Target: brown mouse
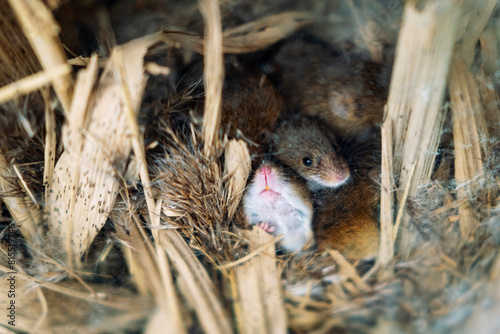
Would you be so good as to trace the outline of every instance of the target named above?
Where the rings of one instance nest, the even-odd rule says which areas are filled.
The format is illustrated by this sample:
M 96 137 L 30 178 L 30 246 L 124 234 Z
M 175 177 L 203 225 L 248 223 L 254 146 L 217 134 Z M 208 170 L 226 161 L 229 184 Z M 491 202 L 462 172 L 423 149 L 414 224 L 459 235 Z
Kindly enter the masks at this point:
M 317 117 L 325 121 L 339 136 L 359 139 L 361 135 L 380 125 L 383 117 L 383 109 L 387 99 L 391 67 L 358 58 L 348 59 L 340 53 L 332 51 L 328 46 L 317 42 L 296 38 L 283 43 L 272 59 L 272 75 L 289 105 L 304 115 Z
M 279 165 L 265 161 L 256 171 L 244 194 L 243 201 L 243 207 L 247 221 L 252 225 L 257 225 L 269 233 L 276 235 L 283 234 L 284 238 L 281 242 L 281 247 L 287 251 L 292 252 L 300 251 L 312 236 L 311 224 L 313 215 L 313 210 L 308 189 L 299 179 Z
M 315 191 L 325 188 L 332 188 L 339 187 L 349 179 L 350 174 L 349 167 L 344 158 L 340 155 L 338 146 L 332 133 L 316 119 L 307 117 L 293 117 L 282 121 L 273 134 L 272 147 L 272 155 L 285 165 L 291 168 L 307 181 L 308 186 L 311 191 Z
M 274 130 L 276 123 L 284 108 L 284 101 L 282 96 L 266 76 L 254 69 L 234 69 L 226 74 L 223 91 L 223 98 L 221 118 L 221 123 L 223 130 L 228 131 L 229 137 L 236 137 L 238 130 L 246 138 L 259 146 L 255 147 L 249 146 L 252 153 L 262 154 L 267 151 L 266 147 L 270 133 Z
M 269 136 L 274 130 L 276 123 L 284 108 L 285 103 L 281 94 L 268 78 L 257 69 L 239 64 L 236 59 L 229 57 L 226 60 L 226 68 L 222 96 L 222 103 L 220 123 L 222 133 L 227 134 L 229 138 L 242 138 L 247 140 L 249 151 L 258 164 L 268 150 Z M 198 63 L 193 66 L 189 75 L 185 75 L 182 84 L 193 90 L 192 85 L 198 85 L 198 90 L 202 90 L 202 79 L 203 63 Z M 193 106 L 195 116 L 200 119 L 203 115 L 204 108 L 203 97 Z M 202 95 L 202 91 L 197 93 Z
M 356 260 L 374 256 L 377 254 L 379 238 L 379 220 L 377 216 L 377 205 L 379 201 L 379 189 L 376 184 L 371 178 L 371 173 L 354 176 L 351 182 L 338 189 L 329 189 L 323 192 L 321 196 L 322 205 L 315 211 L 313 226 L 315 236 L 319 248 L 337 250 L 349 259 Z

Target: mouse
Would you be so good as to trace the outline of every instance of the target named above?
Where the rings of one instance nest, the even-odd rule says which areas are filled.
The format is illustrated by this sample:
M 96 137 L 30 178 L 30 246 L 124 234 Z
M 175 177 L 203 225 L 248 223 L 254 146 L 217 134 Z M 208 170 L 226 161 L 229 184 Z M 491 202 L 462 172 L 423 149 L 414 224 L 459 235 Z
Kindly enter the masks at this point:
M 303 115 L 318 117 L 331 127 L 339 137 L 361 140 L 372 131 L 376 131 L 382 122 L 384 106 L 387 100 L 391 71 L 391 67 L 386 64 L 381 64 L 364 59 L 360 56 L 347 56 L 323 43 L 311 39 L 293 38 L 282 43 L 271 57 L 268 72 L 290 106 Z
M 307 185 L 312 192 L 325 188 L 335 188 L 340 186 L 349 180 L 350 172 L 348 164 L 344 158 L 340 153 L 340 149 L 335 139 L 334 133 L 317 119 L 303 116 L 289 117 L 279 123 L 272 137 L 271 152 L 274 157 L 282 163 L 292 169 L 307 182 Z
M 264 158 L 270 142 L 270 135 L 274 130 L 278 119 L 284 109 L 285 103 L 283 96 L 265 74 L 260 71 L 255 67 L 241 64 L 235 57 L 226 56 L 225 65 L 225 77 L 223 85 L 220 121 L 220 132 L 227 135 L 229 139 L 245 139 L 252 158 L 254 169 L 258 166 Z M 190 107 L 193 111 L 196 123 L 201 124 L 204 110 L 203 83 L 203 62 L 192 65 L 188 73 L 183 75 L 181 86 L 196 93 L 190 93 L 198 97 Z M 196 84 L 197 88 L 193 89 Z
M 353 176 L 350 182 L 337 189 L 327 189 L 321 193 L 322 205 L 315 210 L 313 224 L 314 233 L 318 248 L 322 250 L 330 249 L 337 250 L 347 258 L 353 260 L 359 260 L 373 257 L 377 255 L 379 239 L 378 205 L 380 197 L 380 190 L 372 176 L 375 174 L 373 170 L 366 173 Z
M 264 161 L 255 172 L 251 181 L 247 187 L 243 199 L 243 209 L 247 220 L 250 225 L 256 225 L 272 235 L 285 235 L 280 244 L 281 248 L 288 252 L 299 252 L 313 236 L 311 225 L 313 216 L 313 207 L 311 203 L 309 190 L 299 178 L 294 175 L 292 171 L 287 171 L 284 167 L 269 161 Z
M 230 137 L 236 137 L 239 131 L 246 138 L 258 146 L 250 144 L 250 151 L 253 156 L 257 156 L 261 158 L 268 150 L 270 135 L 274 130 L 285 104 L 284 99 L 277 89 L 266 76 L 256 69 L 252 68 L 243 68 L 239 66 L 228 71 L 225 79 L 222 96 L 221 126 L 223 131 L 227 131 Z

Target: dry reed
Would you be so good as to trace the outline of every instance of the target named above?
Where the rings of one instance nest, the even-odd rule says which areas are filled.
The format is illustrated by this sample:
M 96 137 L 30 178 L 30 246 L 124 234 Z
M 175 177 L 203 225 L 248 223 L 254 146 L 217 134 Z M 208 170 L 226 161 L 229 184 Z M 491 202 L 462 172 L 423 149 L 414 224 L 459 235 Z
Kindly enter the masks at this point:
M 500 264 L 498 146 L 499 108 L 496 76 L 498 71 L 497 3 L 493 0 L 473 1 L 447 0 L 409 1 L 405 4 L 382 135 L 380 246 L 375 265 L 348 262 L 338 251 L 320 253 L 311 248 L 298 255 L 276 254 L 274 244 L 279 240 L 258 229 L 248 231 L 238 207 L 252 166 L 247 146 L 242 140 L 227 140 L 219 131 L 225 53 L 241 54 L 262 50 L 314 21 L 313 13 L 285 12 L 222 29 L 231 14 L 225 2 L 206 0 L 199 2 L 205 36 L 166 29 L 113 48 L 110 58 L 82 57 L 68 61 L 58 35 L 60 29 L 50 9 L 61 7 L 58 1 L 10 0 L 0 5 L 1 43 L 12 47 L 0 53 L 0 109 L 13 127 L 4 129 L 11 135 L 0 140 L 0 195 L 10 218 L 19 229 L 22 246 L 15 251 L 19 310 L 16 329 L 41 333 L 75 332 L 88 333 L 139 331 L 150 333 L 203 331 L 209 333 L 276 333 L 293 332 L 329 333 L 333 331 L 379 332 L 414 331 L 448 332 L 452 330 L 494 332 L 498 327 Z M 191 50 L 204 55 L 205 113 L 201 128 L 190 121 L 178 128 L 179 100 L 199 98 L 195 96 L 162 96 L 157 124 L 144 124 L 140 119 L 147 79 L 169 78 L 178 71 L 169 61 L 157 64 L 149 58 L 156 52 L 164 56 L 179 53 L 189 60 Z M 348 0 L 347 7 L 363 45 L 374 60 L 381 60 L 382 45 L 364 21 L 365 9 Z M 32 162 L 19 153 L 34 141 L 44 156 L 39 180 L 25 173 Z M 113 256 L 127 269 L 119 279 L 95 269 L 101 265 L 112 269 Z M 6 266 L 9 256 L 7 241 L 1 245 L 0 270 L 5 274 L 14 270 Z M 33 109 L 46 132 L 38 131 L 25 116 Z M 447 153 L 435 171 L 439 143 Z M 82 66 L 74 83 L 70 65 Z M 451 115 L 443 105 L 448 86 Z M 0 305 L 3 310 L 10 301 L 2 294 Z M 4 316 L 0 322 L 3 329 L 10 328 Z M 149 135 L 147 126 L 154 127 L 153 141 Z M 113 36 L 109 20 L 106 33 Z M 7 240 L 7 227 L 1 234 Z M 5 278 L 0 286 L 7 289 Z

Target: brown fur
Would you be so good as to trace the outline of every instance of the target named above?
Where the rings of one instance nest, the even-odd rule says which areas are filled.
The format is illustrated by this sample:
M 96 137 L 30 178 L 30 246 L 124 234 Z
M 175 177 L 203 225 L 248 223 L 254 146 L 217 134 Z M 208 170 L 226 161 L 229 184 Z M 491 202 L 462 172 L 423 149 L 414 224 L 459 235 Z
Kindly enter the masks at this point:
M 222 135 L 227 134 L 229 138 L 241 138 L 247 141 L 248 147 L 255 167 L 259 165 L 268 149 L 270 134 L 274 131 L 276 123 L 284 108 L 285 104 L 283 96 L 264 74 L 256 69 L 249 66 L 243 66 L 233 57 L 226 56 L 225 76 L 222 95 L 222 104 L 220 126 Z M 179 85 L 181 91 L 185 91 L 194 96 L 188 103 L 188 108 L 193 110 L 200 125 L 204 110 L 203 75 L 203 62 L 196 62 L 187 73 L 183 75 Z
M 356 136 L 371 129 L 382 121 L 383 113 L 383 108 L 387 98 L 390 75 L 390 68 L 376 63 L 358 60 L 351 62 L 342 56 L 335 55 L 328 49 L 320 44 L 298 40 L 293 40 L 284 44 L 274 59 L 274 67 L 280 78 L 280 87 L 290 105 L 296 108 L 304 115 L 319 117 L 335 130 L 336 134 L 342 136 Z
M 379 200 L 379 196 L 376 185 L 370 180 L 367 175 L 362 178 L 355 178 L 353 182 L 335 190 L 330 190 L 324 194 L 322 201 L 322 205 L 315 214 L 313 225 L 314 232 L 320 249 L 332 249 L 340 251 L 345 256 L 350 259 L 360 259 L 375 255 L 378 249 L 379 233 L 378 222 L 375 209 Z
M 267 77 L 256 70 L 242 70 L 241 67 L 232 69 L 226 75 L 223 91 L 223 101 L 221 117 L 221 124 L 224 131 L 228 131 L 229 137 L 237 137 L 239 132 L 247 139 L 259 146 L 250 145 L 250 149 L 251 153 L 261 155 L 265 153 L 270 133 L 274 130 L 277 120 L 284 108 L 284 102 L 283 98 Z

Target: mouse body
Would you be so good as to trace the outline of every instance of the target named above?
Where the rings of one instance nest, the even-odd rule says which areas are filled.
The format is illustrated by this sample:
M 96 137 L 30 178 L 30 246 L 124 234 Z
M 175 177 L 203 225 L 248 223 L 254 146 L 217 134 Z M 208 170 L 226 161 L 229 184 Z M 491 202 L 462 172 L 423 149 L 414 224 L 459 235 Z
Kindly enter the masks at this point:
M 266 76 L 255 69 L 244 69 L 240 66 L 232 68 L 227 72 L 222 95 L 222 100 L 221 125 L 223 131 L 227 131 L 230 137 L 238 137 L 239 132 L 247 139 L 258 145 L 254 151 L 263 155 L 267 150 L 267 146 L 270 134 L 274 131 L 277 121 L 283 111 L 285 103 L 283 98 L 277 89 Z
M 311 226 L 313 214 L 313 210 L 308 189 L 298 178 L 286 173 L 283 167 L 266 161 L 255 172 L 252 180 L 248 186 L 243 198 L 243 207 L 248 224 L 259 226 L 267 232 L 276 235 L 285 235 L 280 247 L 289 252 L 296 252 L 301 250 L 312 237 L 312 231 Z
M 371 179 L 371 172 L 361 176 L 357 175 L 348 183 L 338 189 L 329 189 L 322 192 L 321 197 L 322 205 L 316 209 L 314 216 L 314 232 L 317 243 L 319 249 L 330 249 L 337 250 L 349 259 L 356 260 L 376 256 L 378 250 L 379 232 L 378 206 L 380 195 L 376 182 Z
M 318 117 L 328 124 L 338 136 L 360 139 L 367 133 L 377 128 L 382 121 L 384 106 L 387 100 L 391 71 L 389 66 L 361 59 L 361 57 L 348 58 L 343 53 L 334 51 L 323 43 L 299 38 L 294 38 L 282 43 L 272 57 L 270 74 L 284 96 L 289 106 L 294 108 L 303 115 Z
M 220 130 L 222 135 L 227 134 L 228 138 L 244 139 L 247 143 L 254 167 L 260 164 L 269 148 L 270 135 L 274 130 L 278 119 L 282 113 L 285 105 L 284 99 L 282 95 L 269 79 L 256 68 L 250 65 L 244 66 L 238 62 L 236 58 L 226 56 L 225 73 L 222 95 L 222 103 L 220 117 Z M 191 66 L 188 73 L 183 75 L 180 85 L 181 89 L 194 92 L 190 94 L 199 97 L 189 105 L 189 109 L 193 110 L 196 123 L 201 124 L 204 111 L 203 68 L 203 63 L 199 62 Z

